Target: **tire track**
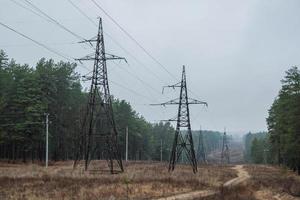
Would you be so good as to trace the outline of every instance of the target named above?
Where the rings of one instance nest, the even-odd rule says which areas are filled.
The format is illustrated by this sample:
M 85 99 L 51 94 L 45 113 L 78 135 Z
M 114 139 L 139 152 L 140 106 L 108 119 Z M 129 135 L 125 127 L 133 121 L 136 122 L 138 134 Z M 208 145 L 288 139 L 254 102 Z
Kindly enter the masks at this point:
M 209 197 L 215 195 L 219 193 L 219 191 L 207 190 L 200 190 L 202 191 L 197 191 L 181 194 L 179 194 L 167 197 L 159 198 L 155 200 L 190 200 L 197 199 L 205 197 Z M 233 169 L 237 171 L 237 177 L 228 181 L 225 183 L 223 185 L 224 188 L 230 188 L 237 185 L 245 183 L 250 177 L 250 176 L 247 171 L 243 168 L 243 165 L 236 165 L 236 166 L 231 169 Z

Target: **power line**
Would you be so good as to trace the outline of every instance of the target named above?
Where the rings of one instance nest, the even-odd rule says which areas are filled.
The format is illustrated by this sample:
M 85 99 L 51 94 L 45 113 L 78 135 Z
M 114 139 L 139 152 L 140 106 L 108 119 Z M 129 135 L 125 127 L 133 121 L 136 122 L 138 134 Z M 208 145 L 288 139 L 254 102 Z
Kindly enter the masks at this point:
M 63 54 L 55 50 L 54 50 L 51 48 L 42 43 L 35 40 L 16 30 L 5 24 L 1 22 L 0 21 L 0 25 L 1 25 L 6 28 L 10 30 L 27 39 L 33 42 L 39 46 L 42 47 L 47 50 L 54 54 L 55 54 L 71 62 L 74 62 L 75 59 L 70 57 L 70 56 L 63 55 Z M 87 66 L 81 65 L 77 65 L 80 66 L 88 70 L 89 71 L 91 70 L 86 67 Z
M 94 25 L 97 27 L 97 24 L 81 9 L 71 0 L 68 0 L 69 3 L 79 12 L 86 18 Z M 127 50 L 117 41 L 111 36 L 108 33 L 104 32 L 112 41 L 118 45 L 121 49 L 132 57 L 137 61 L 140 63 L 141 63 L 138 59 Z M 128 70 L 124 68 L 120 68 L 125 71 L 130 75 L 137 79 L 143 84 L 147 86 L 153 90 L 154 91 L 160 94 L 160 92 L 159 92 L 155 89 L 149 84 L 144 81 L 136 75 L 132 73 Z M 117 63 L 113 62 L 114 64 L 120 66 Z M 155 73 L 152 74 L 156 75 Z M 150 72 L 152 72 L 151 70 Z
M 77 38 L 81 40 L 86 40 L 86 39 L 70 30 L 70 29 L 67 28 L 56 20 L 43 11 L 31 2 L 28 0 L 24 0 L 27 4 L 33 8 L 38 12 L 44 16 L 58 26 L 71 34 Z
M 139 93 L 134 90 L 127 87 L 114 81 L 113 82 L 110 78 L 110 82 L 117 86 L 122 88 L 130 92 L 146 99 L 149 101 L 149 97 L 146 96 Z
M 165 82 L 158 76 L 157 75 L 157 74 L 150 70 L 150 68 L 143 63 L 135 56 L 126 49 L 118 42 L 111 36 L 108 34 L 104 32 L 114 43 L 126 53 L 133 58 L 136 62 L 142 66 L 156 78 L 163 83 Z
M 110 20 L 119 27 L 119 29 L 125 33 L 134 43 L 138 46 L 153 60 L 166 71 L 169 75 L 177 80 L 176 76 L 175 76 L 169 71 L 167 69 L 163 64 L 158 61 L 155 57 L 151 55 L 149 51 L 144 48 L 135 38 L 120 25 L 114 18 L 99 5 L 95 0 L 90 0 L 110 19 Z
M 1 25 L 6 28 L 10 30 L 27 39 L 42 47 L 55 54 L 69 61 L 71 61 L 73 60 L 69 58 L 61 53 L 58 52 L 54 50 L 39 42 L 31 38 L 16 30 L 1 22 L 0 21 L 0 25 Z
M 149 72 L 157 78 L 158 80 L 163 82 L 164 83 L 160 78 L 143 63 L 135 56 L 131 53 L 125 48 L 116 40 L 109 34 L 107 32 L 103 31 L 105 35 L 111 39 L 114 43 L 126 53 L 130 56 L 138 63 L 144 67 Z M 66 0 L 78 11 L 88 20 L 96 27 L 99 26 L 93 21 L 94 20 L 90 17 L 71 0 Z
M 77 38 L 81 40 L 86 40 L 86 39 L 73 32 L 64 26 L 56 20 L 51 17 L 44 12 L 32 3 L 27 0 L 24 0 L 28 5 L 32 7 L 37 11 L 40 13 L 38 13 L 28 7 L 25 6 L 14 0 L 10 0 L 19 6 L 35 14 L 48 22 L 52 22 L 51 21 L 57 25 L 71 34 Z M 78 64 L 78 62 L 77 65 L 82 67 L 90 71 L 87 67 L 82 64 Z M 72 62 L 74 61 L 77 62 L 74 58 L 70 59 L 66 59 L 68 60 Z M 41 13 L 42 15 L 38 14 Z M 45 46 L 47 45 L 42 44 Z M 53 49 L 51 52 L 54 51 Z M 48 46 L 47 48 L 49 48 Z
M 33 10 L 25 6 L 14 0 L 10 0 L 13 2 L 23 8 L 48 21 L 51 21 L 60 27 L 74 36 L 81 40 L 87 40 L 81 36 L 80 36 L 64 26 L 56 20 L 43 11 L 31 2 L 28 0 L 24 0 L 28 5 L 32 7 L 37 11 L 43 15 L 39 14 Z M 149 56 L 158 64 L 162 67 L 163 67 L 166 72 L 174 78 L 177 79 L 174 75 L 169 72 L 161 63 L 144 48 L 138 41 L 134 39 L 134 37 L 129 34 L 117 21 L 113 19 L 111 15 L 108 14 L 96 1 L 92 0 L 91 0 L 98 8 L 104 12 L 104 14 L 108 16 L 125 34 L 132 40 Z M 140 64 L 143 66 L 157 78 L 160 80 L 162 80 L 146 66 L 127 50 L 109 35 L 110 34 L 104 33 L 115 43 L 124 51 L 132 57 Z M 97 26 L 97 24 L 77 6 L 70 0 L 68 0 L 69 3 L 92 23 L 96 26 Z M 81 66 L 88 70 L 86 66 Z M 193 92 L 189 90 L 192 94 Z
M 20 7 L 21 7 L 38 16 L 48 21 L 48 19 L 44 18 L 44 17 L 33 10 L 28 7 L 25 6 L 19 2 L 15 0 L 11 0 L 11 1 Z
M 78 7 L 72 0 L 68 0 L 69 3 L 78 11 L 84 16 L 93 24 L 97 27 L 99 25 L 95 24 L 97 23 L 95 22 L 86 14 L 85 13 L 85 12 Z
M 32 44 L 0 44 L 1 47 L 17 47 L 28 46 L 32 46 Z M 72 42 L 63 42 L 61 43 L 45 43 L 47 44 L 43 43 L 46 45 L 46 44 L 49 45 L 57 46 L 60 45 L 73 45 L 78 43 Z
M 150 98 L 152 102 L 156 102 L 158 100 L 154 98 L 152 94 L 154 93 L 149 94 L 149 96 L 146 96 L 140 93 L 137 93 L 136 90 L 134 90 L 124 86 L 124 84 L 118 84 L 115 82 L 112 83 L 124 89 L 125 89 L 130 92 L 134 94 L 138 94 L 137 95 L 142 97 L 148 100 L 148 102 Z M 114 62 L 112 62 L 114 65 L 118 67 L 118 70 L 120 68 L 130 75 L 138 80 L 143 84 L 149 87 L 156 92 L 157 92 L 153 87 L 146 82 L 145 82 L 137 76 L 125 68 L 121 67 L 118 63 Z M 119 76 L 119 73 L 115 73 L 117 76 L 118 74 L 119 81 L 121 80 L 125 81 L 122 78 L 122 76 Z M 117 69 L 117 68 L 113 68 L 116 69 Z
M 123 32 L 139 47 L 156 63 L 166 71 L 170 76 L 176 80 L 178 80 L 175 75 L 174 75 L 160 62 L 146 49 L 127 31 L 116 21 L 113 17 L 98 4 L 95 0 L 90 0 L 110 19 L 122 32 Z M 197 98 L 198 96 L 196 94 L 189 89 L 188 90 L 188 91 L 195 95 Z
M 160 95 L 162 94 L 156 90 L 153 86 L 144 81 L 138 76 L 126 69 L 127 68 L 120 67 L 120 69 L 121 69 L 130 75 L 138 80 L 143 84 L 151 89 L 155 92 L 159 94 Z M 114 62 L 113 62 L 115 65 L 120 66 L 120 65 Z M 128 65 L 129 67 L 129 64 Z

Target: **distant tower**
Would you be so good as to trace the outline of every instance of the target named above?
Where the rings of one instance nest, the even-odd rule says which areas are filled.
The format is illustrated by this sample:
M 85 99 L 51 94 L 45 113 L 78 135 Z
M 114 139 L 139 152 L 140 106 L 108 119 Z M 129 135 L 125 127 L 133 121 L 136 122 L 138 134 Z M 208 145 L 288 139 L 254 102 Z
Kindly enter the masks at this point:
M 200 126 L 199 135 L 199 139 L 197 151 L 197 159 L 198 163 L 207 163 L 206 156 L 205 148 L 204 143 L 203 133 L 202 132 L 201 128 Z
M 178 162 L 181 155 L 184 150 L 186 154 L 186 157 L 190 163 L 195 174 L 197 171 L 197 163 L 192 135 L 190 121 L 190 117 L 189 104 L 203 104 L 207 106 L 207 103 L 194 99 L 188 98 L 188 91 L 187 87 L 186 80 L 185 66 L 183 66 L 182 76 L 182 80 L 178 83 L 173 85 L 165 86 L 168 87 L 173 88 L 177 87 L 180 88 L 180 94 L 179 98 L 160 104 L 151 104 L 154 105 L 179 105 L 178 110 L 177 119 L 171 119 L 167 121 L 175 121 L 177 122 L 174 140 L 170 159 L 169 164 L 169 171 L 173 171 L 177 162 Z M 188 130 L 182 130 L 183 128 Z
M 227 138 L 226 129 L 224 129 L 223 141 L 222 146 L 221 161 L 222 164 L 226 162 L 228 165 L 230 162 L 230 154 Z

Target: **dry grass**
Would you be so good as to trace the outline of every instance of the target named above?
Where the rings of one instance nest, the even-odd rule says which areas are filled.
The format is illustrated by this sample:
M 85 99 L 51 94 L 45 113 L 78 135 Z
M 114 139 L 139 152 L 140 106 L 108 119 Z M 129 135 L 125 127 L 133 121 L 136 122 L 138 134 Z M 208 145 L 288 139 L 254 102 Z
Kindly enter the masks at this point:
M 300 197 L 300 177 L 291 171 L 280 167 L 260 165 L 250 165 L 246 167 L 246 168 L 250 175 L 252 176 L 251 181 L 253 186 L 255 190 L 264 191 L 268 191 L 269 193 L 278 194 L 289 194 L 295 197 Z
M 126 169 L 125 173 L 111 175 L 107 172 L 97 170 L 106 168 L 106 162 L 102 161 L 94 161 L 90 168 L 93 169 L 85 173 L 80 167 L 72 171 L 72 162 L 58 162 L 46 169 L 44 167 L 37 165 L 8 164 L 0 163 L 0 199 L 128 199 L 147 199 L 155 197 L 168 196 L 174 194 L 192 191 L 194 190 L 217 189 L 225 182 L 235 176 L 235 172 L 229 167 L 223 167 L 212 165 L 200 166 L 197 174 L 193 174 L 190 166 L 178 165 L 173 173 L 167 173 L 167 164 L 144 162 L 134 162 L 126 163 Z

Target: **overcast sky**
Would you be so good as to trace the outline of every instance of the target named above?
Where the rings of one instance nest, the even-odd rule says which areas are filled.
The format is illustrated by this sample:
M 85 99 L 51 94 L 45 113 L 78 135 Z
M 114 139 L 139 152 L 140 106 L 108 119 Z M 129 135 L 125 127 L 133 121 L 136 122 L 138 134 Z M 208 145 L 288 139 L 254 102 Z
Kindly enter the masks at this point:
M 178 97 L 180 91 L 171 89 L 162 94 L 162 85 L 177 83 L 181 76 L 182 65 L 186 65 L 188 87 L 192 92 L 188 96 L 209 102 L 208 108 L 198 105 L 190 106 L 191 113 L 192 129 L 199 129 L 200 125 L 205 129 L 217 130 L 222 131 L 225 125 L 229 132 L 235 132 L 262 131 L 267 129 L 266 119 L 270 107 L 280 88 L 280 81 L 283 77 L 285 72 L 290 66 L 299 64 L 300 40 L 300 0 L 225 0 L 190 0 L 186 1 L 178 0 L 96 0 L 99 4 L 170 72 L 171 76 L 148 56 L 133 42 L 90 0 L 71 0 L 97 23 L 97 17 L 102 16 L 104 23 L 104 30 L 111 37 L 105 36 L 106 48 L 107 52 L 126 57 L 130 65 L 122 63 L 108 63 L 108 68 L 111 92 L 114 96 L 129 101 L 135 110 L 151 122 L 157 122 L 162 119 L 174 118 L 177 112 L 177 106 L 163 107 L 150 107 L 150 103 L 164 102 L 170 99 Z M 77 38 L 48 21 L 19 6 L 11 0 L 0 0 L 0 21 L 68 56 L 75 58 L 84 56 L 93 50 L 87 46 L 78 44 Z M 97 28 L 73 7 L 68 0 L 29 0 L 34 4 L 68 28 L 84 38 L 90 38 L 96 35 Z M 20 63 L 27 63 L 33 66 L 42 57 L 58 60 L 64 59 L 40 47 L 12 32 L 0 26 L 0 48 L 6 51 L 9 57 L 16 59 Z M 135 59 L 112 41 L 110 37 L 117 41 L 120 45 L 137 58 Z M 85 74 L 89 71 L 78 66 L 79 73 Z M 22 0 L 13 0 L 25 6 L 28 5 Z M 85 63 L 88 68 L 92 69 L 92 63 Z M 133 92 L 121 87 L 130 88 Z

